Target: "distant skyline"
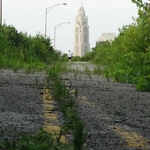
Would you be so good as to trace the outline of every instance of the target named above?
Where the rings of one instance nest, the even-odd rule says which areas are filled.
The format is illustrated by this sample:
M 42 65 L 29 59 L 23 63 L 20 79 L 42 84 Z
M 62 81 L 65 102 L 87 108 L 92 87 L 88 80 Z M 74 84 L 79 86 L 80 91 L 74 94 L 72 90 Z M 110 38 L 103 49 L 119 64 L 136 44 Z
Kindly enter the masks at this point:
M 55 48 L 62 51 L 62 52 L 67 53 L 69 49 L 73 51 L 74 36 L 74 32 L 75 20 L 78 13 L 79 8 L 83 5 L 85 12 L 89 22 L 89 39 L 91 48 L 95 46 L 96 40 L 100 37 L 102 33 L 118 33 L 118 29 L 125 25 L 131 24 L 133 22 L 132 17 L 138 17 L 138 9 L 136 5 L 131 2 L 133 1 L 127 0 L 114 0 L 116 1 L 108 0 L 93 0 L 95 1 L 90 0 L 86 1 L 87 0 L 76 0 L 72 1 L 68 0 L 50 0 L 52 1 L 46 0 L 41 1 L 33 0 L 12 0 L 14 1 L 7 0 L 3 0 L 2 19 L 2 23 L 6 23 L 8 25 L 12 25 L 19 31 L 26 32 L 30 35 L 34 36 L 36 33 L 40 33 L 44 35 L 45 29 L 45 12 L 46 8 L 55 4 L 62 3 L 67 3 L 67 6 L 57 6 L 48 12 L 47 17 L 47 34 L 52 40 L 52 45 L 54 45 L 53 38 L 54 40 L 54 27 L 59 24 L 65 22 L 70 22 L 70 24 L 64 24 L 59 27 L 56 31 Z

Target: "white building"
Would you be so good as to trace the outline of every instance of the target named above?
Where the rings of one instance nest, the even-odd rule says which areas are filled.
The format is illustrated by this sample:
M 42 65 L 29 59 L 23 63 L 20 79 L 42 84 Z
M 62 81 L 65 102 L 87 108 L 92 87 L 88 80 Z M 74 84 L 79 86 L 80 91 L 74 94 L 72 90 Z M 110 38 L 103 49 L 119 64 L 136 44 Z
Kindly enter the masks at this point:
M 89 31 L 88 20 L 87 16 L 85 16 L 85 12 L 83 7 L 80 7 L 79 11 L 78 12 L 78 17 L 77 15 L 75 25 L 74 36 L 75 34 L 73 49 L 73 55 L 75 56 L 79 56 L 81 57 L 85 55 L 86 53 L 90 51 L 89 35 Z
M 97 39 L 96 42 L 97 44 L 101 42 L 110 41 L 110 42 L 114 40 L 116 35 L 115 33 L 104 33 L 100 36 L 101 37 Z

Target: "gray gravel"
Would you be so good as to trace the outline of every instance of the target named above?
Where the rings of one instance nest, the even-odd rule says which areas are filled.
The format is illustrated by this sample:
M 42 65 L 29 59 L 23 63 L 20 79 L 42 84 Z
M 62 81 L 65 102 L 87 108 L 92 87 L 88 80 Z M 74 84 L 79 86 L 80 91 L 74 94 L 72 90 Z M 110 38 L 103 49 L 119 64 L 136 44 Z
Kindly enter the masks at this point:
M 107 80 L 101 76 L 95 75 L 90 76 L 85 74 L 80 74 L 76 75 L 73 73 L 68 73 L 63 75 L 63 78 L 69 78 L 64 83 L 73 90 L 78 89 L 78 98 L 76 99 L 76 103 L 79 117 L 83 120 L 87 134 L 87 138 L 86 142 L 84 146 L 89 148 L 91 150 L 137 150 L 150 149 L 150 125 L 150 108 L 149 110 L 150 102 L 150 93 L 146 92 L 140 92 L 136 90 L 135 86 L 131 84 L 127 84 L 115 83 L 111 80 Z M 46 76 L 44 72 L 31 74 L 26 74 L 21 71 L 16 73 L 10 70 L 1 70 L 0 73 L 0 132 L 7 137 L 11 133 L 32 133 L 36 132 L 38 128 L 42 126 L 45 119 L 43 116 L 42 95 L 43 88 L 45 84 L 45 76 Z M 70 63 L 69 65 L 70 69 L 74 68 L 83 71 L 88 67 L 91 71 L 97 67 L 88 63 Z
M 0 70 L 0 133 L 6 137 L 10 137 L 11 134 L 24 133 L 33 133 L 37 131 L 40 127 L 42 127 L 44 119 L 43 115 L 42 96 L 42 89 L 45 83 L 45 74 L 43 73 L 26 74 L 24 71 L 20 71 L 16 73 L 11 70 Z
M 129 84 L 115 83 L 111 80 L 106 79 L 101 76 L 96 75 L 88 76 L 90 75 L 80 74 L 76 75 L 73 73 L 63 74 L 63 78 L 67 78 L 70 80 L 66 80 L 66 85 L 69 86 L 73 90 L 78 88 L 78 97 L 76 101 L 79 116 L 83 121 L 85 125 L 87 133 L 87 140 L 85 146 L 90 148 L 90 150 L 135 150 L 150 149 L 149 138 L 150 140 L 150 108 L 149 110 L 150 102 L 150 93 L 146 92 L 140 92 L 136 90 L 135 85 Z M 83 71 L 88 67 L 92 71 L 95 66 L 87 63 L 72 63 L 69 68 L 77 69 Z

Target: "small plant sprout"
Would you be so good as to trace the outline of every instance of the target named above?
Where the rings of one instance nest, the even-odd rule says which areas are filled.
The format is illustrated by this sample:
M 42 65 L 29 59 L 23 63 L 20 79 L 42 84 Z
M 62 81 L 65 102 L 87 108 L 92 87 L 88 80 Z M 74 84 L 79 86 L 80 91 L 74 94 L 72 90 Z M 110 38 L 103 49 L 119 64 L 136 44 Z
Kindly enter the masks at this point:
M 37 76 L 35 76 L 35 78 L 36 86 L 39 82 L 39 77 Z

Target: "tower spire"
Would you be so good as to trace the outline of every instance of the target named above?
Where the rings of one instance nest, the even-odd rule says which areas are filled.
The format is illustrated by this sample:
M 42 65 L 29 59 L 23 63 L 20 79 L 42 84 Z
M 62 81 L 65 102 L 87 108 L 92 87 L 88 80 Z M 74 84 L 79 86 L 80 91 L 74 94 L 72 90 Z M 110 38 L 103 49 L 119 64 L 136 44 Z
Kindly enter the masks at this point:
M 85 0 L 81 0 L 81 7 L 83 7 L 84 1 Z

